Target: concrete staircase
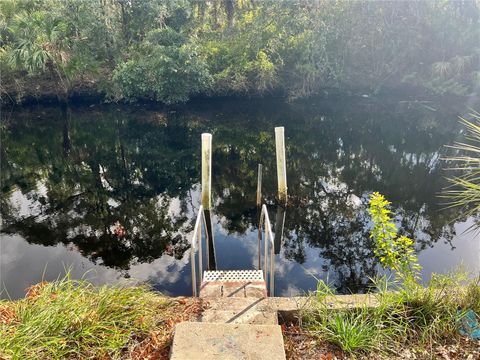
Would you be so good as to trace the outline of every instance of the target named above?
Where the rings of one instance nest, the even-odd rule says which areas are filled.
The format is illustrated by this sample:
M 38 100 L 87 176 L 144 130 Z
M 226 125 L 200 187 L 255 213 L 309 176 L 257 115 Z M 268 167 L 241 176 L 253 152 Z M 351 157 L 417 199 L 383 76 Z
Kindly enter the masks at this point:
M 176 360 L 211 359 L 217 360 L 232 359 L 259 360 L 263 359 L 274 360 L 281 360 L 286 359 L 281 328 L 278 324 L 278 318 L 276 308 L 271 306 L 266 295 L 266 287 L 263 278 L 259 279 L 257 274 L 244 275 L 244 280 L 236 278 L 224 273 L 216 277 L 205 276 L 201 287 L 200 294 L 209 305 L 200 318 L 198 322 L 184 322 L 176 325 L 174 338 L 170 358 Z

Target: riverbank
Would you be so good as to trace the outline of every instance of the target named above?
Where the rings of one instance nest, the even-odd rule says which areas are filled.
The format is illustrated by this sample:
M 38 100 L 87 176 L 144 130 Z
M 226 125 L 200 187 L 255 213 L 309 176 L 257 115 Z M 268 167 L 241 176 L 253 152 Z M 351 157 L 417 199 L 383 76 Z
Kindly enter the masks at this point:
M 34 76 L 30 77 L 22 77 L 21 80 L 7 78 L 3 77 L 0 89 L 0 105 L 5 108 L 16 107 L 47 106 L 83 106 L 111 104 L 153 106 L 157 108 L 180 108 L 201 103 L 206 103 L 232 101 L 251 101 L 262 102 L 274 100 L 289 103 L 296 103 L 307 102 L 313 99 L 333 99 L 344 98 L 368 100 L 372 101 L 396 98 L 400 101 L 420 102 L 425 101 L 441 104 L 470 104 L 474 105 L 478 103 L 478 93 L 473 93 L 469 95 L 440 94 L 429 91 L 424 88 L 405 84 L 394 87 L 385 87 L 373 93 L 368 87 L 345 88 L 327 87 L 320 89 L 315 93 L 299 98 L 290 98 L 288 94 L 279 90 L 261 94 L 251 94 L 240 92 L 231 92 L 223 95 L 212 93 L 203 93 L 193 96 L 186 101 L 174 104 L 166 104 L 160 101 L 147 98 L 137 98 L 135 101 L 115 98 L 111 96 L 104 84 L 107 80 L 102 78 L 87 78 L 77 81 L 73 86 L 68 95 L 62 95 L 56 84 L 50 79 L 43 76 Z
M 111 80 L 111 70 L 105 69 L 94 75 L 86 74 L 72 82 L 67 93 L 56 79 L 49 74 L 41 74 L 29 75 L 22 71 L 13 73 L 1 72 L 0 103 L 3 107 L 62 106 L 83 106 L 107 104 L 136 105 L 154 106 L 158 108 L 179 108 L 205 102 L 243 101 L 248 100 L 259 102 L 274 100 L 286 102 L 307 102 L 317 98 L 331 99 L 345 98 L 382 101 L 386 99 L 396 98 L 400 101 L 427 101 L 442 104 L 474 104 L 478 103 L 478 95 L 476 91 L 469 94 L 439 93 L 424 87 L 407 83 L 397 83 L 393 85 L 386 85 L 374 90 L 367 86 L 325 86 L 318 88 L 315 92 L 296 97 L 292 97 L 287 91 L 279 88 L 260 93 L 256 92 L 235 91 L 231 90 L 226 92 L 204 91 L 192 95 L 186 100 L 173 103 L 168 103 L 146 96 L 140 96 L 128 99 L 116 97 Z
M 198 95 L 266 95 L 280 91 L 292 100 L 322 94 L 325 88 L 351 89 L 368 88 L 367 94 L 376 94 L 384 89 L 404 85 L 421 88 L 430 93 L 468 95 L 478 90 L 478 21 L 480 11 L 474 0 L 459 4 L 430 1 L 417 6 L 401 2 L 329 2 L 301 3 L 282 1 L 278 3 L 251 1 L 176 2 L 165 4 L 150 0 L 134 3 L 89 3 L 72 4 L 57 0 L 30 3 L 7 1 L 0 14 L 3 26 L 0 68 L 2 79 L 0 89 L 15 100 L 35 94 L 53 94 L 64 100 L 82 88 L 92 88 L 117 100 L 135 100 L 150 99 L 169 104 L 182 103 Z
M 367 295 L 327 295 L 320 285 L 318 291 L 306 297 L 288 298 L 265 298 L 261 306 L 278 312 L 288 359 L 430 359 L 434 357 L 445 359 L 476 359 L 480 354 L 480 342 L 458 334 L 462 314 L 466 309 L 480 313 L 480 278 L 469 280 L 466 287 L 458 288 L 453 277 L 444 277 L 442 282 L 433 283 L 427 288 L 396 292 L 383 292 Z M 96 287 L 85 281 L 74 281 L 67 278 L 49 283 L 43 282 L 29 288 L 24 299 L 0 302 L 0 358 L 5 359 L 58 359 L 63 358 L 80 359 L 93 357 L 100 359 L 168 359 L 176 324 L 185 321 L 199 321 L 205 309 L 225 306 L 218 303 L 229 299 L 168 298 L 143 287 Z
M 0 359 L 84 359 L 88 358 L 103 359 L 167 359 L 175 323 L 182 321 L 194 320 L 201 310 L 201 300 L 190 298 L 169 298 L 150 291 L 144 287 L 96 287 L 85 281 L 75 281 L 68 278 L 49 283 L 43 282 L 30 287 L 24 299 L 0 302 Z

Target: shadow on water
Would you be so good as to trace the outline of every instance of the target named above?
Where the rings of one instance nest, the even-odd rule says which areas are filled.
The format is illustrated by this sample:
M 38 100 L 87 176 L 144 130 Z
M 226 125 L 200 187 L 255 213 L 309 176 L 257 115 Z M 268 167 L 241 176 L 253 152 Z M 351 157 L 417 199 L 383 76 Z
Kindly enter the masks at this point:
M 460 133 L 456 111 L 431 110 L 413 103 L 390 99 L 378 100 L 345 98 L 336 100 L 313 100 L 290 104 L 273 101 L 205 102 L 167 111 L 139 107 L 105 106 L 62 110 L 55 108 L 20 109 L 2 118 L 1 174 L 2 192 L 1 204 L 2 236 L 17 244 L 24 243 L 13 259 L 2 256 L 3 282 L 7 288 L 23 277 L 31 282 L 31 271 L 42 273 L 43 268 L 18 271 L 18 265 L 29 261 L 28 253 L 41 253 L 33 244 L 59 249 L 59 245 L 88 261 L 88 265 L 114 272 L 105 282 L 116 282 L 119 277 L 133 276 L 152 282 L 158 289 L 174 294 L 188 294 L 190 288 L 187 250 L 199 200 L 200 158 L 200 133 L 213 133 L 213 220 L 218 268 L 254 268 L 257 262 L 256 243 L 257 211 L 255 199 L 257 163 L 263 163 L 263 194 L 270 211 L 274 211 L 276 187 L 274 126 L 285 126 L 289 193 L 288 211 L 277 208 L 275 219 L 275 250 L 279 265 L 276 277 L 276 294 L 314 289 L 315 283 L 309 272 L 320 278 L 328 277 L 339 292 L 362 292 L 377 269 L 369 236 L 368 197 L 372 190 L 382 192 L 394 205 L 395 217 L 401 232 L 414 237 L 419 252 L 428 251 L 439 242 L 453 245 L 457 236 L 457 225 L 470 219 L 451 220 L 457 216 L 452 210 L 442 210 L 437 194 L 445 184 L 441 158 L 448 150 L 442 145 L 452 143 Z M 146 264 L 154 264 L 159 272 L 138 273 Z M 11 297 L 23 296 L 19 291 L 12 291 Z M 442 258 L 434 260 L 441 266 Z

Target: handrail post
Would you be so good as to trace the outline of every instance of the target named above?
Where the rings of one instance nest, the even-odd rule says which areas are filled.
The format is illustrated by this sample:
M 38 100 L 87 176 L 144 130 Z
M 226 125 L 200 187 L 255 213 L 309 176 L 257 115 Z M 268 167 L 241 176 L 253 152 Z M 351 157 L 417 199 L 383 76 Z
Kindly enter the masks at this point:
M 200 284 L 202 284 L 203 278 L 203 261 L 202 256 L 203 258 L 202 245 L 202 240 L 201 221 L 200 223 L 200 229 L 201 230 L 197 231 L 198 235 L 197 237 L 198 245 L 198 260 L 199 276 Z
M 264 277 L 265 281 L 267 280 L 268 266 L 267 268 L 268 248 L 268 244 L 270 240 L 269 238 L 268 227 L 267 218 L 268 220 L 268 213 L 264 213 L 262 217 L 265 227 L 264 225 L 265 230 L 264 243 L 264 267 L 263 265 Z M 266 212 L 263 208 L 262 210 L 262 214 L 264 211 Z
M 271 244 L 270 249 L 270 282 L 270 287 L 269 296 L 274 296 L 274 268 L 275 270 L 274 261 L 274 256 L 275 256 L 274 252 L 274 248 L 273 244 Z
M 263 271 L 264 279 L 267 284 L 268 281 L 270 290 L 269 293 L 272 297 L 274 293 L 274 279 L 275 265 L 274 267 L 275 255 L 274 238 L 272 233 L 270 219 L 269 219 L 267 206 L 264 203 L 261 207 L 261 210 L 259 224 L 259 228 L 262 227 L 264 234 L 263 238 L 264 242 L 264 257 L 263 262 L 264 264 L 263 269 L 260 268 L 261 261 L 259 256 L 259 270 Z M 270 255 L 270 261 L 268 264 L 268 255 Z M 259 253 L 260 255 L 260 247 L 259 249 Z M 261 240 L 261 237 L 258 239 Z
M 278 200 L 281 205 L 286 206 L 287 202 L 287 186 L 286 169 L 285 148 L 284 131 L 284 127 L 275 127 L 276 156 L 277 170 L 278 192 Z
M 200 284 L 203 279 L 202 269 L 203 271 L 202 248 L 202 240 L 201 236 L 202 232 L 202 219 L 204 219 L 203 212 L 203 207 L 204 206 L 200 205 L 194 227 L 192 239 L 190 256 L 191 268 L 192 292 L 193 296 L 197 298 L 197 284 L 196 267 L 195 254 L 198 245 L 198 268 L 200 280 Z
M 195 269 L 195 248 L 194 243 L 196 236 L 196 234 L 194 234 L 193 241 L 192 240 L 191 254 L 190 252 L 191 258 L 191 269 L 192 275 L 191 273 L 192 283 L 192 293 L 194 297 L 197 297 L 197 285 Z

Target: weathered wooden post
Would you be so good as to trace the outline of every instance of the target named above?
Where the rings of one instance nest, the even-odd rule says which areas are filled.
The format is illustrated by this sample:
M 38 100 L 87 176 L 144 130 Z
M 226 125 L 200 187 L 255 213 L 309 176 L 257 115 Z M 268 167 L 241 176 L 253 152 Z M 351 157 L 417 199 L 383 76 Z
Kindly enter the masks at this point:
M 261 250 L 262 230 L 261 219 L 262 197 L 262 164 L 258 164 L 258 169 L 257 188 L 257 192 L 256 203 L 257 209 L 258 231 L 258 269 L 261 269 Z
M 204 133 L 201 135 L 202 143 L 202 168 L 201 199 L 201 203 L 205 210 L 211 210 L 211 153 L 212 139 L 212 135 L 208 133 Z
M 277 170 L 278 192 L 278 200 L 281 206 L 286 206 L 287 202 L 287 188 L 286 167 L 285 150 L 284 131 L 284 127 L 275 127 L 276 156 Z
M 284 135 L 284 127 L 276 127 L 275 130 L 276 154 L 277 169 L 278 197 L 279 205 L 277 209 L 275 225 L 274 252 L 275 254 L 279 254 L 283 237 L 283 232 L 285 220 L 285 208 L 287 204 L 287 189 L 286 166 L 285 144 Z
M 212 175 L 211 171 L 212 167 L 212 135 L 208 133 L 204 133 L 201 135 L 202 141 L 202 171 L 201 200 L 204 211 L 205 219 L 206 239 L 207 244 L 206 248 L 207 256 L 207 270 L 216 270 L 216 264 L 214 240 L 212 227 L 211 208 L 211 179 Z
M 258 169 L 257 188 L 257 193 L 256 202 L 257 208 L 261 208 L 262 204 L 262 164 L 258 164 Z

